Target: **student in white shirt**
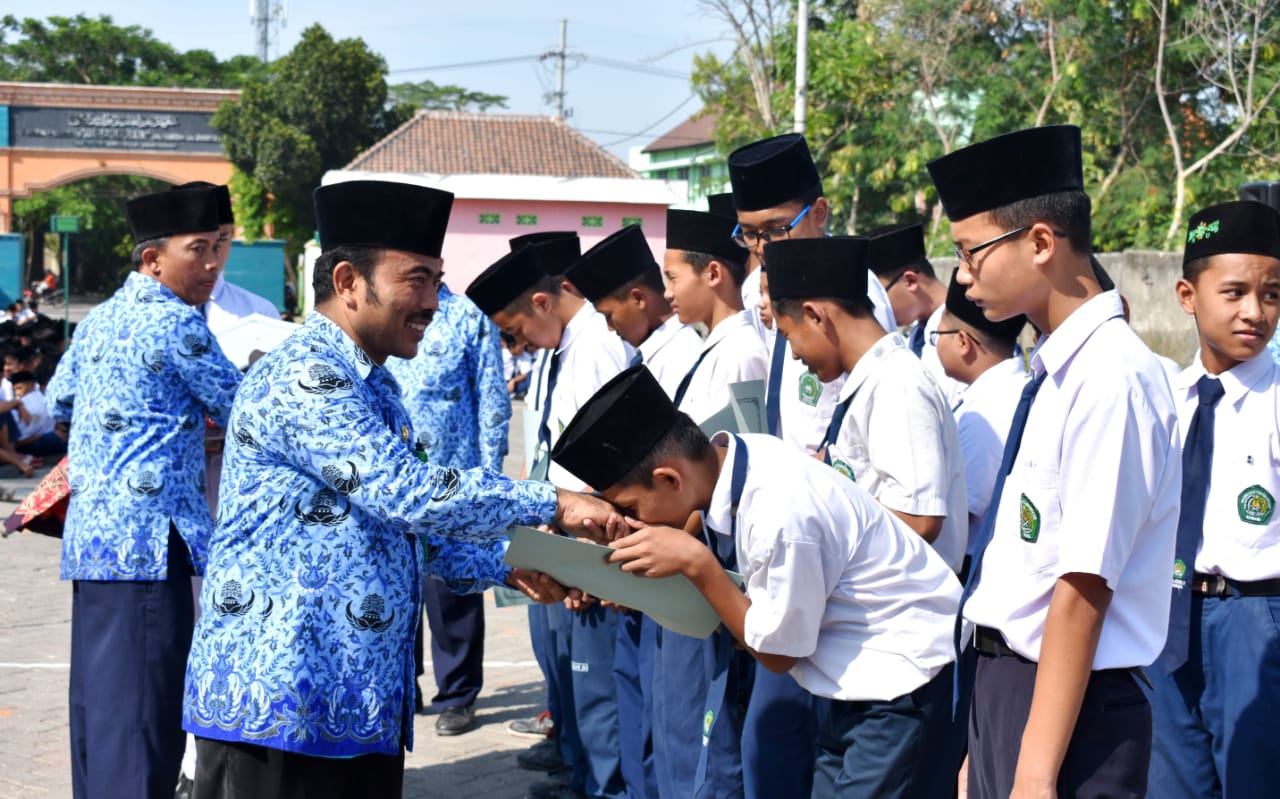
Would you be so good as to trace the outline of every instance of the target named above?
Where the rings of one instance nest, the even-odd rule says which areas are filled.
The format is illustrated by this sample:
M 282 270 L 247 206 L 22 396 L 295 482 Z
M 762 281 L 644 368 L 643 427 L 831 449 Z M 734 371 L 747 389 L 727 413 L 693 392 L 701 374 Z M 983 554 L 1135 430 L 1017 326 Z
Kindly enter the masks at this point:
M 847 372 L 833 418 L 824 437 L 826 460 L 870 494 L 934 547 L 956 573 L 961 569 L 967 532 L 966 499 L 962 457 L 954 418 L 936 382 L 897 332 L 886 333 L 873 317 L 866 291 L 868 240 L 861 237 L 831 237 L 819 239 L 780 241 L 765 246 L 765 267 L 776 326 L 786 336 L 795 355 L 823 380 Z
M 1280 750 L 1275 734 L 1280 701 L 1280 518 L 1275 511 L 1280 489 L 1280 368 L 1266 350 L 1280 317 L 1280 213 L 1261 203 L 1245 201 L 1214 205 L 1191 216 L 1177 296 L 1184 310 L 1194 317 L 1200 344 L 1198 357 L 1172 381 L 1184 440 L 1182 499 L 1173 572 L 1173 600 L 1165 652 L 1149 672 L 1152 682 L 1153 748 L 1150 775 L 1153 796 L 1193 799 L 1204 797 L 1268 797 L 1276 794 L 1275 767 Z
M 930 162 L 928 168 L 950 222 L 967 296 L 995 321 L 1023 314 L 1045 335 L 1031 360 L 1033 374 L 1024 393 L 1029 414 L 1016 413 L 1005 450 L 1012 470 L 1001 480 L 979 540 L 962 604 L 963 618 L 976 625 L 977 664 L 970 718 L 968 796 L 1144 796 L 1150 747 L 1150 711 L 1134 671 L 1152 663 L 1164 639 L 1180 477 L 1176 416 L 1162 366 L 1122 318 L 1118 293 L 1101 289 L 1090 263 L 1090 202 L 1083 189 L 1080 129 L 1069 125 L 1027 129 L 984 141 Z
M 604 317 L 580 296 L 567 290 L 564 274 L 581 253 L 576 233 L 548 233 L 513 241 L 515 249 L 485 270 L 468 288 L 466 294 L 507 334 L 550 352 L 537 391 L 539 399 L 536 459 L 529 479 L 545 479 L 562 488 L 581 491 L 586 484 L 550 461 L 549 452 L 578 408 L 604 383 L 625 368 L 629 356 L 622 340 L 608 330 Z M 549 688 L 560 693 L 549 704 L 561 712 L 555 720 L 556 740 L 563 762 L 571 768 L 570 789 L 594 796 L 622 796 L 623 787 L 619 754 L 619 725 L 612 672 L 617 631 L 617 614 L 596 604 L 585 607 L 575 605 L 572 613 L 557 605 L 547 607 L 547 626 L 554 629 L 543 641 L 555 654 L 556 675 L 547 675 Z M 561 795 L 566 787 L 558 783 L 542 782 L 529 787 L 534 799 Z
M 889 298 L 895 320 L 900 325 L 911 324 L 910 330 L 905 335 L 908 348 L 922 360 L 939 385 L 949 405 L 954 406 L 963 392 L 963 386 L 947 376 L 939 362 L 936 348 L 930 341 L 931 333 L 938 329 L 948 286 L 939 279 L 925 252 L 923 224 L 884 226 L 865 234 L 869 240 L 869 265 Z
M 62 455 L 66 450 L 66 439 L 55 431 L 56 424 L 48 409 L 47 401 L 33 373 L 28 371 L 20 371 L 12 375 L 11 380 L 15 396 L 20 404 L 9 413 L 13 423 L 14 448 L 19 454 L 36 456 Z
M 732 636 L 757 660 L 757 668 L 787 674 L 826 706 L 820 753 L 803 767 L 814 771 L 812 796 L 934 797 L 945 794 L 951 780 L 940 764 L 958 758 L 959 735 L 948 741 L 936 731 L 950 727 L 951 629 L 961 587 L 937 554 L 858 486 L 772 436 L 720 434 L 709 440 L 687 415 L 678 413 L 649 375 L 638 369 L 626 372 L 602 389 L 568 426 L 552 457 L 593 484 L 626 515 L 637 532 L 614 541 L 611 560 L 641 577 L 687 576 L 708 600 Z M 694 510 L 705 513 L 711 546 L 678 527 Z M 728 546 L 744 579 L 745 591 L 729 579 L 713 551 Z M 711 696 L 705 714 L 710 730 L 722 723 L 723 697 Z M 804 785 L 778 785 L 779 798 L 810 795 Z
M 1022 359 L 1015 355 L 1017 338 L 1027 322 L 1024 315 L 997 322 L 989 321 L 980 308 L 964 296 L 965 287 L 958 282 L 953 271 L 938 329 L 930 333 L 942 366 L 951 378 L 965 387 L 962 398 L 953 405 L 964 464 L 968 509 L 968 534 L 961 580 L 967 577 L 977 535 L 990 503 L 1006 439 L 1027 375 Z

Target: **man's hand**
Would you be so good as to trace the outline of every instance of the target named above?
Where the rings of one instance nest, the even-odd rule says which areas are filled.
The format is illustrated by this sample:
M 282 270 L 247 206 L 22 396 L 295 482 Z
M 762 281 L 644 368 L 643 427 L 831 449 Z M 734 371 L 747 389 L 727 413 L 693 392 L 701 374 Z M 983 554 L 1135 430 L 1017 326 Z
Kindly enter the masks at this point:
M 620 524 L 620 515 L 613 506 L 601 498 L 586 494 L 557 489 L 557 497 L 558 501 L 555 524 L 561 529 L 569 534 L 588 539 L 596 543 L 607 544 L 625 527 Z
M 646 527 L 640 522 L 627 517 L 626 524 L 637 531 L 613 541 L 614 552 L 608 556 L 608 562 L 620 563 L 623 571 L 650 578 L 659 578 L 681 573 L 691 577 L 698 568 L 719 567 L 710 549 L 686 531 L 670 527 Z
M 534 601 L 543 604 L 548 604 L 563 600 L 569 595 L 569 591 L 555 580 L 549 576 L 540 572 L 518 569 L 513 569 L 506 582 L 510 586 L 520 591 Z

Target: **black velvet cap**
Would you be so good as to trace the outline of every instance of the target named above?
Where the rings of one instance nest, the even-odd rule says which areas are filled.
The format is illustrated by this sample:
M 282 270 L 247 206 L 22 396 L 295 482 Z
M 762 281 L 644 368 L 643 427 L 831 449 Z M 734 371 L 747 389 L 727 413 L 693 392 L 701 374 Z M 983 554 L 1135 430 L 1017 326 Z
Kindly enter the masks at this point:
M 715 215 L 734 219 L 736 223 L 736 207 L 734 203 L 732 191 L 724 193 L 712 194 L 707 197 L 708 208 L 709 212 Z
M 986 140 L 930 161 L 927 167 L 948 218 L 957 221 L 1022 200 L 1060 191 L 1083 190 L 1080 128 L 1068 124 L 1025 129 Z
M 821 192 L 821 180 L 804 137 L 796 132 L 762 140 L 743 146 L 729 155 L 728 164 L 735 207 L 737 211 L 755 211 L 789 203 L 815 191 Z
M 1280 213 L 1264 203 L 1249 200 L 1228 202 L 1208 207 L 1194 214 L 1189 222 L 1183 263 L 1218 254 L 1253 254 L 1280 258 Z
M 874 230 L 866 234 L 868 241 L 868 266 L 876 275 L 886 275 L 911 264 L 925 257 L 923 224 L 912 224 L 888 226 Z
M 564 277 L 574 284 L 587 300 L 593 303 L 608 296 L 625 284 L 651 271 L 655 274 L 661 273 L 643 233 L 640 225 L 629 225 L 607 237 L 584 253 L 565 273 Z
M 601 387 L 578 411 L 560 436 L 551 453 L 553 461 L 596 490 L 606 490 L 631 471 L 676 424 L 679 412 L 649 369 L 642 365 L 627 369 Z
M 946 310 L 953 316 L 980 332 L 989 334 L 998 341 L 1011 342 L 1015 340 L 1027 322 L 1026 316 L 1021 314 L 999 322 L 989 320 L 979 306 L 965 296 L 966 287 L 957 282 L 958 267 L 952 274 L 945 303 Z
M 832 298 L 867 303 L 868 271 L 867 265 L 868 241 L 864 236 L 782 240 L 766 244 L 764 250 L 764 266 L 768 281 L 768 292 L 772 300 Z
M 190 189 L 195 188 L 211 189 L 215 192 L 218 208 L 218 217 L 219 225 L 226 224 L 234 224 L 235 220 L 229 188 L 225 185 L 219 185 L 204 181 L 193 181 L 173 187 L 174 190 Z
M 537 282 L 546 276 L 533 245 L 525 245 L 505 255 L 487 268 L 467 287 L 465 293 L 485 314 L 490 316 L 503 310 Z
M 736 224 L 735 218 L 725 217 L 710 213 L 696 211 L 669 209 L 667 213 L 666 245 L 668 249 L 701 253 L 714 257 L 728 259 L 737 264 L 745 260 L 746 251 L 731 238 Z
M 454 194 L 445 191 L 401 182 L 361 180 L 331 184 L 314 189 L 313 199 L 321 249 L 327 251 L 340 246 L 357 246 L 399 250 L 435 258 L 439 258 L 451 210 Z
M 513 251 L 527 245 L 532 246 L 546 274 L 555 277 L 562 276 L 581 255 L 580 239 L 576 233 L 565 231 L 549 231 L 523 235 L 509 240 L 509 246 Z
M 213 190 L 205 188 L 175 189 L 135 197 L 126 204 L 127 217 L 136 243 L 173 235 L 216 232 L 219 226 L 216 194 Z

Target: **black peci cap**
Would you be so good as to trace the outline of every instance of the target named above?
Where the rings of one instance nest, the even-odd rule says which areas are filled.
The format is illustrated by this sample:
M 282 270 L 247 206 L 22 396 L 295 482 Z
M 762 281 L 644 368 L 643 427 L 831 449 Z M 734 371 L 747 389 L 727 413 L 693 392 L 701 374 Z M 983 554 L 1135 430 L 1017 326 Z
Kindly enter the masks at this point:
M 130 227 L 136 243 L 174 235 L 215 232 L 219 229 L 217 197 L 215 192 L 208 188 L 191 188 L 187 189 L 175 189 L 138 196 L 128 201 L 126 211 Z
M 1012 342 L 1017 338 L 1027 321 L 1025 315 L 1019 315 L 998 322 L 989 320 L 979 306 L 965 296 L 966 287 L 957 282 L 958 267 L 952 274 L 945 303 L 946 310 L 960 321 L 981 332 L 989 334 L 999 341 Z
M 615 484 L 651 453 L 654 447 L 677 423 L 680 413 L 649 369 L 642 365 L 627 369 L 600 388 L 578 411 L 560 436 L 551 453 L 553 461 L 596 490 L 606 490 Z
M 868 241 L 868 266 L 877 275 L 887 275 L 925 258 L 923 224 L 917 223 L 888 226 L 871 231 L 866 234 Z
M 705 212 L 669 209 L 667 213 L 666 245 L 668 249 L 702 253 L 713 257 L 726 259 L 734 263 L 742 263 L 748 253 L 733 240 L 732 234 L 736 225 L 735 219 Z
M 1025 199 L 1066 190 L 1083 190 L 1081 135 L 1078 126 L 1057 125 L 1026 129 L 988 139 L 930 161 L 927 167 L 948 218 L 957 221 Z
M 762 140 L 743 146 L 729 155 L 728 162 L 734 203 L 737 211 L 755 211 L 785 204 L 822 190 L 821 180 L 804 137 L 796 132 Z
M 178 190 L 196 188 L 209 189 L 214 190 L 218 208 L 218 217 L 219 225 L 226 224 L 234 224 L 235 220 L 229 188 L 225 185 L 219 185 L 204 181 L 194 181 L 174 186 L 172 190 Z
M 772 300 L 829 298 L 868 303 L 868 270 L 867 265 L 868 241 L 864 236 L 782 240 L 766 244 L 763 256 L 765 272 L 768 279 L 768 292 Z
M 454 195 L 445 191 L 402 182 L 359 180 L 322 186 L 312 192 L 321 249 L 327 251 L 340 246 L 355 246 L 399 250 L 436 258 L 440 256 Z
M 574 284 L 587 300 L 593 303 L 608 296 L 627 283 L 650 271 L 658 275 L 660 271 L 640 225 L 629 225 L 605 238 L 587 251 L 566 271 L 564 277 Z
M 525 245 L 505 255 L 482 272 L 467 288 L 465 293 L 485 314 L 490 316 L 504 309 L 545 276 L 533 245 Z
M 1197 259 L 1220 254 L 1253 254 L 1280 258 L 1280 213 L 1264 203 L 1249 200 L 1222 203 L 1203 209 L 1192 216 L 1189 222 L 1183 261 L 1184 265 Z
M 581 244 L 577 233 L 566 231 L 550 231 L 522 235 L 508 240 L 512 252 L 524 246 L 532 246 L 545 274 L 555 277 L 563 276 L 568 269 L 581 255 Z
M 707 196 L 708 209 L 711 214 L 736 220 L 737 213 L 733 198 L 732 192 L 714 194 Z

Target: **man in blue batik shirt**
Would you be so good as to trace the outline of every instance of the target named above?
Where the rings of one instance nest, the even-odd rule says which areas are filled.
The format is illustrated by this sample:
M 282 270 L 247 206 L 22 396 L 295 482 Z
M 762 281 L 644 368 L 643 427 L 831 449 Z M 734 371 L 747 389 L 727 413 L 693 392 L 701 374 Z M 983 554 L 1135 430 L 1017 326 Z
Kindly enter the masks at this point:
M 413 644 L 424 568 L 460 593 L 508 582 L 544 602 L 564 598 L 563 588 L 541 575 L 513 573 L 502 564 L 506 530 L 513 524 L 550 524 L 600 540 L 614 510 L 601 500 L 539 483 L 517 482 L 485 469 L 459 470 L 422 462 L 414 452 L 415 435 L 397 383 L 383 364 L 389 356 L 413 358 L 436 309 L 442 262 L 439 256 L 453 195 L 411 184 L 357 181 L 318 188 L 314 198 L 322 253 L 314 272 L 316 307 L 298 332 L 251 367 L 234 404 L 228 429 L 220 506 L 188 668 L 183 713 L 184 727 L 198 736 L 195 794 L 203 799 L 286 796 L 325 797 L 401 797 L 404 751 L 413 745 Z
M 454 294 L 443 284 L 439 290 L 438 308 L 414 359 L 388 358 L 387 367 L 402 388 L 402 396 L 426 461 L 439 466 L 466 469 L 481 467 L 500 473 L 506 453 L 511 403 L 506 387 L 499 330 L 467 297 Z M 440 580 L 426 579 L 423 586 L 424 608 L 430 631 L 430 643 L 436 692 L 431 704 L 439 714 L 434 725 L 439 735 L 463 734 L 474 726 L 474 702 L 482 688 L 485 624 L 483 594 L 456 594 Z M 422 626 L 419 622 L 415 644 L 415 674 L 421 674 L 423 655 Z
M 223 355 L 195 306 L 207 302 L 217 277 L 217 209 L 213 193 L 205 188 L 145 195 L 129 202 L 126 210 L 136 242 L 133 271 L 121 289 L 85 317 L 48 387 L 56 418 L 71 422 L 69 453 L 71 493 L 63 540 L 61 576 L 73 582 L 71 663 L 69 701 L 73 792 L 76 797 L 172 797 L 185 738 L 181 729 L 182 682 L 192 628 L 191 576 L 202 572 L 214 518 L 204 500 L 205 478 L 203 444 L 206 415 L 223 424 L 241 375 Z

